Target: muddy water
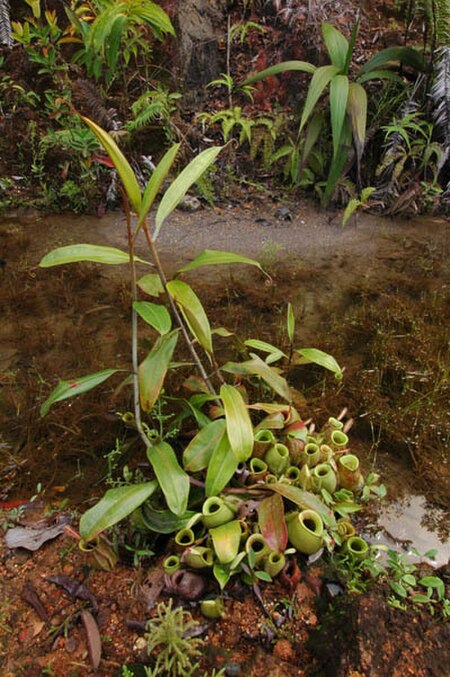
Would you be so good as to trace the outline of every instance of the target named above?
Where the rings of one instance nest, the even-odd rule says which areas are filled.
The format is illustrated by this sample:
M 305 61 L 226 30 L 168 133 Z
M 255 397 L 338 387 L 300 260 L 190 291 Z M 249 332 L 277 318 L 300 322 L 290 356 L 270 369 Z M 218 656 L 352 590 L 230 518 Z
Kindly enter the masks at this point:
M 187 275 L 207 307 L 213 324 L 222 324 L 241 335 L 276 342 L 280 340 L 286 300 L 292 301 L 297 321 L 296 346 L 313 345 L 334 354 L 347 369 L 343 385 L 324 384 L 322 378 L 293 373 L 290 380 L 304 392 L 309 403 L 306 413 L 322 420 L 346 405 L 356 420 L 352 436 L 369 469 L 378 470 L 395 497 L 413 491 L 426 491 L 428 498 L 448 507 L 448 451 L 450 432 L 446 400 L 441 412 L 429 393 L 445 387 L 439 381 L 447 357 L 442 319 L 450 285 L 448 223 L 438 218 L 397 221 L 371 216 L 360 217 L 343 229 L 339 217 L 317 212 L 305 205 L 290 204 L 292 220 L 277 219 L 277 205 L 257 200 L 236 209 L 204 210 L 191 215 L 177 211 L 163 228 L 158 242 L 163 263 L 171 273 L 203 249 L 224 249 L 257 258 L 274 278 L 270 288 L 257 270 L 240 265 L 226 270 L 210 267 Z M 0 258 L 6 262 L 1 297 L 4 319 L 0 326 L 0 369 L 2 373 L 0 403 L 2 438 L 14 459 L 18 450 L 39 455 L 39 478 L 71 494 L 78 484 L 90 487 L 93 468 L 103 464 L 101 456 L 113 447 L 118 428 L 114 420 L 114 404 L 94 397 L 71 403 L 43 423 L 37 416 L 38 406 L 61 375 L 85 373 L 109 366 L 128 367 L 128 287 L 125 267 L 70 266 L 45 272 L 37 267 L 41 257 L 52 248 L 81 241 L 127 249 L 123 215 L 112 214 L 100 219 L 74 216 L 13 215 L 0 224 Z M 389 511 L 383 518 L 392 538 L 412 540 L 419 530 L 407 531 L 409 512 L 391 519 Z M 387 332 L 392 352 L 381 366 L 371 363 L 376 352 L 383 352 L 375 340 Z M 404 442 L 418 435 L 418 420 L 429 420 L 437 434 L 421 431 L 420 445 Z M 400 400 L 407 388 L 417 391 L 417 398 L 405 404 Z M 388 329 L 380 322 L 382 308 L 390 312 Z M 138 243 L 137 254 L 147 257 L 144 241 Z M 405 413 L 400 423 L 392 419 L 402 406 Z M 428 543 L 414 543 L 420 551 L 433 547 Z M 27 468 L 28 477 L 35 478 L 34 468 Z M 427 307 L 437 311 L 424 318 Z M 420 408 L 428 401 L 432 412 Z M 411 353 L 410 342 L 421 349 Z M 425 342 L 436 335 L 436 345 Z

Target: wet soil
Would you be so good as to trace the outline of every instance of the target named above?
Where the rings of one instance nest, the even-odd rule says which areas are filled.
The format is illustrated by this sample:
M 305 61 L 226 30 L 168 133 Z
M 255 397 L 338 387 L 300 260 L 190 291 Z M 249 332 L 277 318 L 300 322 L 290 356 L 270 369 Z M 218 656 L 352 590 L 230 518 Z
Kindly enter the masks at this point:
M 295 346 L 320 348 L 333 354 L 346 371 L 340 385 L 317 368 L 293 367 L 288 375 L 301 413 L 321 423 L 347 405 L 355 423 L 351 436 L 366 471 L 379 471 L 393 498 L 414 490 L 448 511 L 450 494 L 448 394 L 449 336 L 448 324 L 450 268 L 448 224 L 441 218 L 395 221 L 365 214 L 343 229 L 338 215 L 317 213 L 305 204 L 288 204 L 290 220 L 280 218 L 278 205 L 251 193 L 238 205 L 188 214 L 178 211 L 160 233 L 161 257 L 170 274 L 204 248 L 229 250 L 257 258 L 272 277 L 271 285 L 256 269 L 240 266 L 202 269 L 186 275 L 206 307 L 213 326 L 225 326 L 243 339 L 258 338 L 286 347 L 285 310 L 288 299 L 293 305 L 297 322 Z M 131 408 L 131 393 L 119 387 L 120 379 L 80 398 L 60 403 L 42 420 L 38 408 L 58 380 L 109 367 L 129 368 L 129 291 L 125 268 L 83 264 L 45 270 L 38 267 L 39 259 L 52 248 L 79 241 L 126 248 L 125 228 L 121 213 L 98 218 L 17 214 L 4 219 L 0 225 L 2 269 L 0 343 L 1 502 L 7 508 L 14 499 L 29 499 L 40 488 L 40 500 L 57 511 L 67 502 L 81 512 L 103 493 L 102 477 L 106 474 L 105 456 L 119 440 L 125 450 L 121 463 L 137 463 L 144 456 L 132 434 L 123 428 L 117 414 Z M 337 674 L 385 675 L 369 657 L 381 651 L 389 656 L 389 675 L 447 675 L 441 626 L 418 613 L 412 618 L 370 601 L 357 603 L 381 627 L 395 627 L 394 634 L 373 640 L 364 631 L 366 620 L 353 627 L 355 642 L 350 653 L 347 637 L 326 670 L 326 640 L 308 644 L 311 630 L 322 624 L 317 584 L 304 582 L 301 589 L 264 591 L 266 605 L 273 611 L 275 601 L 293 597 L 297 618 L 289 619 L 282 632 L 270 635 L 259 602 L 241 590 L 227 602 L 228 617 L 205 632 L 212 647 L 207 668 L 239 665 L 231 675 Z M 59 572 L 82 579 L 85 561 L 65 535 L 31 556 L 1 549 L 2 597 L 0 632 L 7 675 L 90 675 L 85 636 L 79 624 L 55 644 L 31 607 L 19 595 L 28 577 L 44 600 L 54 625 L 73 613 L 76 606 L 44 578 Z M 104 611 L 104 659 L 98 674 L 110 675 L 123 663 L 135 660 L 136 633 L 125 628 L 125 618 L 145 620 L 147 614 L 139 586 L 145 574 L 120 566 L 111 574 L 91 572 L 87 580 Z M 230 344 L 217 338 L 218 362 L 230 358 Z M 441 525 L 440 539 L 448 539 L 448 522 Z M 423 642 L 420 654 L 413 650 L 419 636 Z M 438 663 L 432 649 L 441 651 Z M 145 258 L 145 247 L 136 252 Z

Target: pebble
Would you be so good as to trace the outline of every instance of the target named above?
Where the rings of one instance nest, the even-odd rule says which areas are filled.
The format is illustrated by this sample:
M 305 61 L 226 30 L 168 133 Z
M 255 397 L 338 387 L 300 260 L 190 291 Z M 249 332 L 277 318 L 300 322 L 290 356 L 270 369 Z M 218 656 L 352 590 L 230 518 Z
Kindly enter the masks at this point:
M 281 639 L 276 642 L 273 651 L 273 655 L 277 658 L 283 661 L 290 662 L 295 662 L 295 653 L 290 642 L 286 639 Z

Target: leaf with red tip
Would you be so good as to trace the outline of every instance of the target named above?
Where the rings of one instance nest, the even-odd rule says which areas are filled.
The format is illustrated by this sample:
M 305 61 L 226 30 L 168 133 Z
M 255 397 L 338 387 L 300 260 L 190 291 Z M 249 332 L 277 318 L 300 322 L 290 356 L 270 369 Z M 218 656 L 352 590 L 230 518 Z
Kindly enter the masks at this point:
M 287 545 L 288 539 L 283 500 L 279 494 L 273 494 L 273 495 L 261 501 L 258 508 L 258 523 L 262 534 L 269 547 L 276 552 L 283 552 Z

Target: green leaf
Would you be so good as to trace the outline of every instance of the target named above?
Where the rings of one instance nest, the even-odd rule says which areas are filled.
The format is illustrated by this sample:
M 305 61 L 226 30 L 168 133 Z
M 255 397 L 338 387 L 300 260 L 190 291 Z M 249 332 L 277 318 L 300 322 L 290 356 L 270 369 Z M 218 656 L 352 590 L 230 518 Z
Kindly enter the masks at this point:
M 177 271 L 177 274 L 185 272 L 204 266 L 212 265 L 245 264 L 255 266 L 261 270 L 265 274 L 259 262 L 253 259 L 230 252 L 217 250 L 211 250 L 205 249 L 192 261 Z
M 170 510 L 157 510 L 152 507 L 149 502 L 145 502 L 141 507 L 141 515 L 146 527 L 152 531 L 161 534 L 169 534 L 186 527 L 192 519 L 197 513 L 193 511 L 187 511 L 183 514 L 179 516 L 174 515 Z
M 153 494 L 158 485 L 156 481 L 153 481 L 135 485 L 129 485 L 108 490 L 99 502 L 82 515 L 79 525 L 80 535 L 84 541 L 89 542 L 106 529 L 114 525 L 129 515 Z
M 153 238 L 156 239 L 165 220 L 177 206 L 190 188 L 201 176 L 205 171 L 216 159 L 223 147 L 213 147 L 204 151 L 191 161 L 188 165 L 172 183 L 165 193 L 161 201 L 157 212 L 155 224 L 155 230 Z
M 183 515 L 186 511 L 188 501 L 190 485 L 189 476 L 180 466 L 174 451 L 168 443 L 162 441 L 147 448 L 147 457 L 152 466 L 159 484 L 164 495 L 169 509 L 177 516 Z
M 227 433 L 223 436 L 213 452 L 210 460 L 208 466 L 205 483 L 205 493 L 207 497 L 218 495 L 228 483 L 235 473 L 239 463 L 238 459 L 231 449 L 230 442 Z
M 231 577 L 230 567 L 226 565 L 220 564 L 214 564 L 213 568 L 213 572 L 214 576 L 218 582 L 221 590 L 223 591 Z
M 356 149 L 358 160 L 360 162 L 364 148 L 366 131 L 367 111 L 367 96 L 363 87 L 357 83 L 351 83 L 349 87 L 347 108 L 351 119 L 352 131 Z
M 416 577 L 411 574 L 406 574 L 402 576 L 402 582 L 403 582 L 412 587 L 414 587 L 416 584 Z
M 239 549 L 241 534 L 241 526 L 239 520 L 235 520 L 209 530 L 209 532 L 212 538 L 214 549 L 218 559 L 221 564 L 228 564 L 232 562 L 238 553 Z
M 431 599 L 429 596 L 422 594 L 418 593 L 411 596 L 411 600 L 413 603 L 417 603 L 421 604 L 422 603 L 430 603 Z
M 369 72 L 357 77 L 356 79 L 359 84 L 363 84 L 368 81 L 379 80 L 387 79 L 401 84 L 406 87 L 407 85 L 406 81 L 396 73 L 388 70 L 377 70 L 373 71 L 369 71 Z
M 178 330 L 159 338 L 150 352 L 139 367 L 139 390 L 142 409 L 147 412 L 151 411 L 160 393 L 178 338 Z
M 116 369 L 108 369 L 102 371 L 89 374 L 88 375 L 76 378 L 70 381 L 60 381 L 50 395 L 40 407 L 40 416 L 43 417 L 47 414 L 52 405 L 57 402 L 79 395 L 92 389 L 106 380 L 113 374 L 122 370 Z
M 166 334 L 170 331 L 172 323 L 170 315 L 166 307 L 164 306 L 143 301 L 134 301 L 133 307 L 142 319 L 148 324 L 158 331 L 162 335 Z
M 208 467 L 212 455 L 223 439 L 226 429 L 226 423 L 225 419 L 219 419 L 209 422 L 206 426 L 201 429 L 185 449 L 183 453 L 183 463 L 185 470 L 192 473 L 200 471 Z
M 254 375 L 258 376 L 264 380 L 272 389 L 289 402 L 292 400 L 291 392 L 286 380 L 275 371 L 275 369 L 264 362 L 260 357 L 255 354 L 251 353 L 252 359 L 245 362 L 239 363 L 229 362 L 222 366 L 221 370 L 226 372 L 235 374 Z
M 355 198 L 351 198 L 348 203 L 343 213 L 342 220 L 342 225 L 345 226 L 348 221 L 351 217 L 361 205 L 361 201 Z
M 288 358 L 285 353 L 278 348 L 264 341 L 259 340 L 255 339 L 249 339 L 244 341 L 244 345 L 259 350 L 270 354 L 265 360 L 266 364 L 270 364 L 284 357 Z
M 53 250 L 44 256 L 38 265 L 44 268 L 78 262 L 93 262 L 114 265 L 128 263 L 130 262 L 129 253 L 115 248 L 98 245 L 84 244 L 77 244 L 61 247 Z M 135 261 L 147 263 L 136 256 Z
M 433 576 L 427 576 L 422 578 L 418 581 L 420 585 L 430 588 L 435 589 L 439 598 L 442 599 L 445 595 L 445 586 L 444 582 L 441 578 Z
M 180 280 L 172 280 L 167 283 L 167 288 L 170 294 L 179 306 L 186 321 L 193 335 L 210 355 L 213 351 L 211 330 L 208 318 L 199 298 L 188 284 Z
M 168 150 L 163 157 L 154 171 L 146 187 L 143 195 L 141 208 L 138 216 L 138 220 L 135 232 L 136 234 L 146 218 L 162 185 L 172 166 L 180 147 L 180 143 L 177 143 Z
M 340 149 L 340 141 L 344 122 L 347 110 L 347 104 L 349 93 L 349 83 L 347 75 L 337 75 L 330 81 L 330 107 L 333 143 L 333 153 L 335 157 Z
M 308 62 L 293 60 L 279 63 L 250 76 L 243 81 L 243 85 L 251 84 L 267 77 L 271 77 L 287 71 L 299 71 L 313 74 L 317 68 Z
M 258 513 L 258 523 L 261 533 L 269 547 L 276 552 L 283 552 L 286 548 L 288 540 L 287 526 L 286 526 L 283 500 L 280 494 L 275 494 L 261 501 L 257 509 Z
M 343 373 L 341 368 L 334 357 L 318 349 L 312 348 L 305 348 L 303 349 L 296 349 L 295 352 L 299 353 L 302 357 L 296 362 L 299 364 L 315 363 L 333 372 L 337 380 L 341 380 L 343 376 Z
M 233 452 L 239 462 L 245 462 L 251 455 L 253 448 L 253 426 L 245 403 L 240 393 L 235 387 L 228 385 L 222 385 L 220 391 L 220 396 L 224 406 L 228 438 Z
M 138 287 L 147 294 L 154 297 L 158 297 L 160 294 L 164 293 L 164 289 L 160 278 L 157 273 L 153 273 L 144 276 L 137 281 Z
M 299 130 L 299 134 L 300 134 L 314 109 L 317 102 L 331 80 L 339 73 L 339 69 L 334 64 L 317 68 L 311 80 L 303 110 Z
M 324 119 L 324 114 L 320 112 L 313 115 L 307 127 L 305 135 L 305 141 L 303 147 L 301 159 L 301 166 L 304 167 L 307 163 L 309 156 L 315 145 L 319 137 L 323 125 Z
M 303 509 L 310 509 L 318 512 L 326 523 L 330 525 L 334 525 L 335 521 L 332 510 L 331 510 L 315 495 L 298 487 L 279 482 L 274 484 L 265 485 L 267 489 L 279 494 Z
M 141 192 L 137 180 L 131 167 L 119 148 L 115 142 L 109 134 L 94 122 L 86 117 L 82 116 L 80 117 L 94 133 L 109 156 L 115 167 L 123 184 L 126 193 L 131 205 L 136 213 L 140 213 L 141 203 Z
M 340 72 L 345 72 L 346 61 L 349 45 L 347 40 L 340 31 L 338 31 L 335 27 L 328 23 L 322 23 L 321 27 L 323 36 L 331 61 L 334 66 L 338 68 Z
M 370 71 L 378 70 L 379 66 L 383 66 L 392 62 L 399 62 L 407 65 L 420 72 L 428 70 L 428 67 L 420 52 L 410 47 L 390 47 L 379 52 L 367 61 L 362 68 L 360 68 L 357 74 L 357 78 Z
M 293 308 L 290 302 L 288 302 L 287 309 L 287 332 L 289 340 L 292 344 L 294 338 L 295 326 L 295 317 L 294 313 Z
M 393 591 L 399 596 L 404 599 L 406 598 L 408 594 L 406 589 L 400 583 L 394 582 L 390 582 L 390 586 Z

